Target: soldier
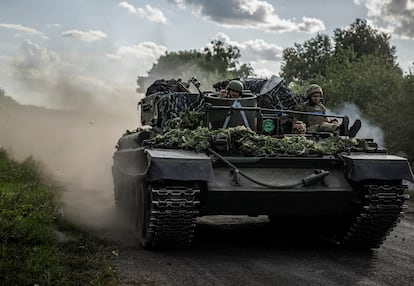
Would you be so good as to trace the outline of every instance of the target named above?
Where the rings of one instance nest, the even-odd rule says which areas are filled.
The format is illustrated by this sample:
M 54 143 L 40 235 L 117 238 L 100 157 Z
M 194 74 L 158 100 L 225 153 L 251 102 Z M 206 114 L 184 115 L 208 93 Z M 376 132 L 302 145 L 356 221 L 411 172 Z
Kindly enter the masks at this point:
M 219 96 L 221 98 L 238 98 L 242 96 L 243 86 L 242 82 L 238 80 L 232 80 L 227 84 L 226 89 L 220 91 Z
M 353 139 L 361 127 L 361 122 L 358 118 L 348 130 L 349 119 L 346 115 L 343 119 L 342 124 L 339 124 L 338 119 L 329 119 L 323 116 L 314 116 L 310 115 L 294 114 L 293 125 L 296 126 L 300 123 L 297 121 L 302 121 L 306 126 L 306 132 L 310 133 L 321 132 L 337 132 L 341 135 L 349 136 Z M 321 102 L 321 98 L 323 97 L 323 93 L 322 89 L 319 85 L 315 84 L 310 84 L 305 93 L 306 101 L 295 108 L 296 111 L 307 112 L 318 114 L 326 114 L 326 108 Z

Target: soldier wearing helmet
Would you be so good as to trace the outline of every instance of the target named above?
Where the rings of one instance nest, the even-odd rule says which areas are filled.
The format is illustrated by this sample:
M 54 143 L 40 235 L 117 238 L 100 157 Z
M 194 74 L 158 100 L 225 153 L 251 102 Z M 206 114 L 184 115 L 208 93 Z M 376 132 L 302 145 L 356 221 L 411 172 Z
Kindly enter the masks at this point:
M 310 133 L 321 132 L 337 132 L 341 135 L 349 136 L 354 137 L 359 130 L 361 126 L 361 122 L 358 118 L 350 129 L 348 129 L 349 119 L 346 115 L 340 125 L 337 119 L 329 119 L 324 116 L 315 116 L 309 115 L 295 114 L 293 120 L 293 126 L 296 126 L 303 122 L 306 126 L 306 132 Z M 306 101 L 298 106 L 294 109 L 297 111 L 312 113 L 317 114 L 326 114 L 326 107 L 322 104 L 321 100 L 323 97 L 323 90 L 319 85 L 315 84 L 310 84 L 305 91 Z
M 232 80 L 227 84 L 226 89 L 220 91 L 219 96 L 221 98 L 238 98 L 242 96 L 243 86 L 242 82 L 238 80 Z

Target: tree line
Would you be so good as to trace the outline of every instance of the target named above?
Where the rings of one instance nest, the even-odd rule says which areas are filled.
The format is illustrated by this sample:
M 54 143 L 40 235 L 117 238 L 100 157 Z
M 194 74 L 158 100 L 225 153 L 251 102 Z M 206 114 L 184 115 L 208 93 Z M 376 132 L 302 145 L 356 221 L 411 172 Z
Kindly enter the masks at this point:
M 317 83 L 323 87 L 325 96 L 325 103 L 333 109 L 347 102 L 355 104 L 360 110 L 363 116 L 382 129 L 384 135 L 384 141 L 386 146 L 391 153 L 399 153 L 408 157 L 412 163 L 414 159 L 414 146 L 411 142 L 414 138 L 414 112 L 412 107 L 414 103 L 414 76 L 412 68 L 405 74 L 397 62 L 396 54 L 396 48 L 390 45 L 390 35 L 379 31 L 368 25 L 366 20 L 356 19 L 348 29 L 335 29 L 332 39 L 325 35 L 319 34 L 301 44 L 297 44 L 283 51 L 283 62 L 281 68 L 281 75 L 297 91 L 302 91 L 305 86 L 310 83 Z

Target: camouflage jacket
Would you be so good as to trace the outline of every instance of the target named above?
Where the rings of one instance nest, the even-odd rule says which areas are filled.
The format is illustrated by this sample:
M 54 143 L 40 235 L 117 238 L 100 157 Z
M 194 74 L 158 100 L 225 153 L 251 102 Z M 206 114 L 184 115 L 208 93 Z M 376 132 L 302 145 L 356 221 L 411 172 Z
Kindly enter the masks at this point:
M 307 112 L 318 114 L 325 114 L 326 112 L 326 107 L 321 103 L 317 105 L 311 106 L 308 100 L 303 103 L 299 105 L 296 106 L 294 110 L 296 111 Z M 298 114 L 294 114 L 294 121 L 298 120 L 303 122 L 305 123 L 307 127 L 316 125 L 320 125 L 322 123 L 326 121 L 326 117 L 318 116 L 306 115 Z

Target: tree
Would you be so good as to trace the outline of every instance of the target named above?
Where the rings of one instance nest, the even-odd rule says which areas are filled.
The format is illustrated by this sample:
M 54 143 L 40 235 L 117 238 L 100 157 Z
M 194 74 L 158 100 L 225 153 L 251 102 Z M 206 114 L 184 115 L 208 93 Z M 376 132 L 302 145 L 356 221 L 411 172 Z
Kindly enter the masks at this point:
M 163 78 L 182 78 L 185 72 L 190 70 L 200 61 L 201 57 L 201 53 L 194 50 L 189 51 L 167 52 L 159 57 L 158 60 L 154 63 L 147 76 L 138 76 L 137 81 L 138 87 L 137 91 L 144 93 L 147 87 L 155 81 L 155 80 Z
M 253 73 L 253 69 L 250 65 L 244 64 L 240 65 L 238 61 L 241 55 L 240 51 L 237 47 L 230 45 L 226 46 L 222 41 L 216 40 L 211 42 L 211 46 L 206 48 L 201 52 L 196 50 L 172 52 L 168 52 L 164 55 L 160 56 L 156 63 L 154 63 L 151 69 L 148 73 L 148 76 L 138 77 L 137 81 L 138 87 L 137 92 L 145 92 L 146 88 L 156 80 L 163 78 L 179 78 L 186 79 L 196 75 L 202 83 L 206 84 L 215 82 L 226 78 L 247 77 Z
M 11 97 L 7 95 L 6 91 L 2 88 L 0 86 L 0 111 L 1 109 L 5 109 L 8 107 L 18 105 L 18 102 Z
M 333 40 L 334 48 L 332 48 L 331 41 L 328 36 L 319 34 L 307 41 L 302 45 L 297 43 L 283 51 L 283 60 L 281 68 L 281 75 L 289 83 L 295 81 L 301 85 L 305 81 L 311 81 L 317 78 L 326 76 L 326 70 L 328 63 L 332 62 L 332 57 L 335 62 L 340 64 L 351 61 L 359 61 L 363 56 L 370 55 L 380 58 L 396 66 L 395 47 L 390 45 L 390 36 L 371 27 L 367 24 L 366 20 L 357 19 L 352 23 L 348 29 L 335 29 Z M 345 54 L 351 55 L 347 60 Z
M 334 107 L 344 102 L 352 102 L 358 106 L 364 113 L 371 117 L 375 117 L 381 104 L 387 102 L 396 100 L 401 95 L 402 73 L 400 69 L 386 60 L 372 55 L 366 55 L 361 57 L 358 61 L 353 58 L 357 56 L 351 51 L 342 51 L 342 55 L 332 58 L 326 69 L 326 76 L 316 79 L 324 88 L 328 105 Z
M 329 45 L 322 45 L 324 42 L 320 35 L 306 42 L 302 45 L 296 43 L 293 48 L 285 49 L 283 55 L 282 74 L 288 82 L 293 83 L 298 90 L 303 89 L 305 85 L 311 82 L 316 82 L 323 86 L 326 104 L 333 108 L 346 102 L 353 103 L 358 106 L 364 116 L 382 129 L 386 146 L 391 153 L 401 152 L 407 155 L 410 161 L 414 162 L 414 147 L 411 143 L 414 139 L 414 113 L 412 109 L 414 102 L 414 77 L 413 70 L 404 76 L 401 69 L 396 62 L 395 47 L 390 45 L 390 36 L 370 27 L 365 20 L 358 19 L 347 29 L 336 29 L 333 38 L 334 49 L 329 49 Z
M 356 19 L 356 21 L 350 25 L 349 29 L 334 29 L 335 54 L 343 50 L 353 50 L 356 56 L 355 60 L 367 55 L 371 55 L 382 58 L 394 64 L 396 59 L 395 54 L 395 47 L 390 45 L 390 35 L 387 34 L 374 29 L 368 25 L 366 20 L 362 19 Z
M 395 102 L 395 106 L 398 111 L 396 120 L 397 122 L 392 134 L 390 136 L 392 140 L 390 140 L 390 147 L 397 152 L 402 151 L 406 154 L 410 161 L 413 168 L 414 168 L 414 146 L 412 142 L 414 141 L 414 112 L 412 107 L 414 106 L 414 96 L 413 92 L 414 88 L 414 65 L 412 70 L 411 68 L 408 74 L 404 76 L 402 86 L 402 95 L 399 100 Z
M 327 64 L 331 56 L 332 48 L 331 41 L 327 35 L 317 34 L 318 35 L 307 41 L 302 45 L 295 43 L 293 48 L 288 48 L 283 51 L 283 61 L 281 68 L 281 76 L 288 82 L 299 81 L 299 82 L 311 80 L 316 77 L 325 75 Z

